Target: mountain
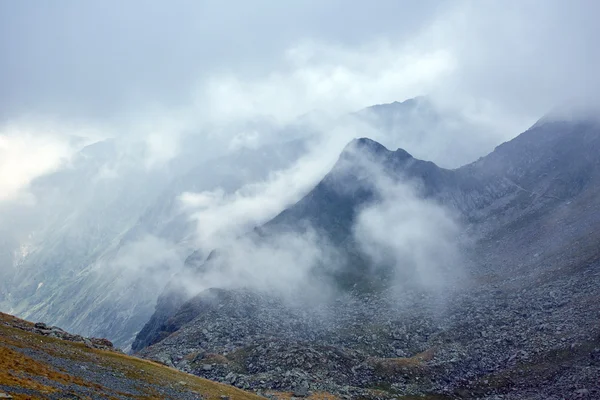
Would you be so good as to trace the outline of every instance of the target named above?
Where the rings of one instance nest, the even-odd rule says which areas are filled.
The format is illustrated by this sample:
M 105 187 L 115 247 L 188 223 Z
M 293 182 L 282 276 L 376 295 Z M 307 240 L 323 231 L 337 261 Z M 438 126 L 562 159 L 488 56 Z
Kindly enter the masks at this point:
M 600 126 L 595 120 L 545 120 L 476 161 L 456 169 L 444 169 L 433 163 L 416 159 L 402 149 L 391 151 L 369 139 L 357 139 L 348 145 L 329 174 L 304 198 L 249 235 L 257 244 L 291 232 L 299 238 L 305 231 L 317 231 L 319 241 L 335 247 L 341 261 L 320 264 L 310 271 L 316 278 L 312 283 L 332 282 L 338 284 L 326 301 L 311 300 L 312 292 L 292 302 L 276 290 L 259 290 L 251 286 L 207 289 L 188 300 L 169 298 L 168 291 L 157 305 L 157 313 L 135 340 L 139 353 L 189 372 L 250 389 L 315 390 L 355 398 L 394 398 L 409 395 L 424 395 L 433 398 L 593 398 L 599 395 L 596 378 L 600 373 L 600 330 L 595 322 L 600 316 L 600 252 L 597 245 L 600 238 Z M 227 265 L 229 249 L 220 249 L 210 261 L 195 260 L 199 281 L 214 264 Z M 221 354 L 224 358 L 217 363 L 206 354 Z M 200 354 L 192 362 L 186 361 L 187 354 Z M 375 222 L 384 228 L 369 232 Z
M 117 346 L 126 348 L 152 314 L 158 296 L 172 275 L 185 271 L 184 262 L 197 246 L 197 223 L 192 220 L 193 210 L 182 209 L 181 195 L 187 193 L 216 192 L 227 198 L 243 187 L 267 181 L 275 172 L 285 170 L 311 151 L 310 146 L 319 135 L 326 136 L 335 131 L 341 147 L 357 128 L 365 129 L 386 143 L 412 146 L 423 153 L 435 136 L 446 138 L 458 146 L 468 146 L 479 127 L 446 111 L 442 112 L 423 98 L 413 101 L 375 106 L 338 119 L 328 119 L 316 114 L 307 115 L 283 127 L 266 120 L 184 136 L 178 153 L 169 161 L 152 165 L 152 148 L 147 143 L 127 138 L 104 140 L 85 147 L 60 169 L 35 180 L 30 189 L 36 205 L 0 205 L 0 264 L 0 309 L 24 318 L 46 321 L 82 335 L 109 337 Z M 442 152 L 438 152 L 441 162 L 449 162 Z M 207 254 L 197 252 L 196 257 L 206 258 Z M 282 210 L 277 208 L 268 218 Z

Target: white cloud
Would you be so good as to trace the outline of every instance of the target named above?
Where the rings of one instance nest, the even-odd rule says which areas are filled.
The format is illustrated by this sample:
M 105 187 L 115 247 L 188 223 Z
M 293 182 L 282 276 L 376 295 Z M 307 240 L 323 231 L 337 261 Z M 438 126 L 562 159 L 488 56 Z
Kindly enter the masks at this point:
M 283 66 L 264 76 L 254 79 L 248 79 L 243 75 L 232 73 L 212 76 L 198 87 L 196 98 L 197 107 L 206 112 L 207 118 L 218 123 L 226 121 L 245 120 L 267 115 L 285 123 L 300 115 L 316 109 L 335 114 L 345 113 L 373 104 L 414 97 L 431 91 L 435 84 L 454 70 L 455 62 L 451 54 L 442 49 L 430 48 L 420 49 L 409 46 L 397 45 L 383 39 L 358 48 L 353 48 L 313 41 L 290 47 L 283 56 Z
M 279 171 L 266 181 L 246 186 L 229 196 L 222 189 L 197 194 L 187 193 L 180 198 L 185 207 L 193 211 L 192 217 L 197 224 L 197 244 L 205 255 L 216 248 L 218 255 L 198 276 L 182 276 L 182 285 L 193 293 L 212 287 L 247 287 L 290 298 L 314 290 L 326 296 L 335 292 L 335 288 L 322 281 L 318 283 L 313 273 L 315 268 L 325 265 L 332 271 L 344 266 L 344 253 L 329 244 L 328 239 L 318 234 L 309 225 L 306 232 L 286 231 L 260 238 L 248 234 L 252 228 L 263 223 L 311 189 L 336 160 L 328 158 L 332 150 L 316 145 L 311 153 L 289 169 Z M 373 159 L 355 153 L 349 164 L 341 163 L 336 171 L 343 176 L 346 166 L 363 172 L 367 179 L 361 179 L 375 194 L 377 201 L 360 210 L 351 232 L 358 247 L 372 262 L 374 272 L 383 267 L 390 267 L 395 271 L 396 285 L 411 281 L 413 288 L 438 289 L 461 274 L 458 236 L 461 228 L 449 210 L 431 200 L 421 198 L 411 183 L 401 179 L 401 171 L 392 177 Z M 348 126 L 336 134 L 339 141 L 347 141 L 342 132 L 348 132 Z M 351 197 L 354 187 L 345 187 Z M 356 129 L 362 126 L 357 122 Z
M 460 233 L 459 225 L 446 209 L 430 200 L 425 200 L 419 197 L 408 182 L 396 182 L 381 174 L 374 185 L 380 201 L 363 209 L 359 214 L 354 229 L 354 236 L 361 250 L 370 257 L 374 270 L 384 267 L 393 269 L 396 285 L 408 282 L 429 289 L 438 288 L 449 282 L 449 278 L 454 278 L 461 273 L 458 238 Z
M 34 179 L 58 168 L 72 153 L 73 149 L 67 140 L 51 130 L 35 130 L 33 127 L 10 125 L 4 127 L 0 132 L 0 202 L 9 200 L 34 201 L 27 193 L 27 188 Z
M 95 266 L 97 272 L 106 274 L 105 267 L 112 270 L 110 276 L 119 276 L 115 283 L 126 287 L 132 284 L 136 284 L 141 295 L 143 293 L 151 297 L 161 290 L 165 283 L 169 281 L 175 273 L 181 270 L 185 256 L 177 246 L 172 243 L 158 237 L 147 235 L 120 248 L 113 259 L 102 261 L 101 264 Z
M 268 238 L 258 239 L 246 236 L 222 243 L 223 247 L 219 249 L 219 255 L 211 265 L 199 275 L 190 276 L 182 275 L 181 285 L 186 288 L 193 294 L 208 288 L 248 288 L 279 296 L 291 301 L 310 299 L 314 301 L 325 300 L 333 291 L 326 282 L 319 281 L 313 273 L 316 266 L 320 264 L 332 267 L 340 260 L 340 256 L 328 242 L 313 231 L 309 230 L 302 234 L 284 232 Z
M 345 125 L 330 129 L 311 144 L 309 150 L 287 169 L 272 171 L 266 180 L 248 183 L 232 193 L 226 193 L 221 189 L 197 193 L 185 192 L 179 198 L 184 209 L 197 224 L 197 234 L 196 241 L 199 247 L 208 252 L 266 222 L 307 193 L 328 171 L 337 159 L 340 149 L 357 134 L 356 128 Z

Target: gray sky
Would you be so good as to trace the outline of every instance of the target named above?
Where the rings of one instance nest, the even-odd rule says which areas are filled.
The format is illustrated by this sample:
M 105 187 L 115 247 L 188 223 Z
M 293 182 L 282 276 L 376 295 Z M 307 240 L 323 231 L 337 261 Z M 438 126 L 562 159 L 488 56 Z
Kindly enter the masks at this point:
M 348 86 L 341 85 L 336 96 L 320 101 L 313 95 L 290 107 L 299 113 L 338 102 L 349 108 L 411 96 L 420 91 L 493 103 L 499 110 L 536 116 L 552 103 L 573 95 L 588 95 L 598 90 L 600 64 L 597 40 L 600 35 L 595 19 L 600 12 L 600 3 L 594 0 L 564 1 L 551 0 L 473 1 L 316 1 L 126 1 L 94 1 L 60 0 L 45 2 L 24 0 L 0 2 L 0 88 L 0 121 L 12 120 L 25 114 L 58 116 L 64 118 L 107 120 L 118 119 L 147 107 L 166 109 L 185 107 L 202 97 L 201 105 L 215 101 L 205 89 L 207 83 L 226 74 L 242 82 L 285 84 L 294 73 L 333 66 L 356 71 L 355 83 L 360 100 L 346 101 Z M 404 91 L 389 83 L 395 91 L 385 90 L 371 78 L 379 68 L 382 76 L 437 52 L 446 52 L 438 62 L 447 64 L 444 69 Z M 289 51 L 299 46 L 309 47 L 313 58 L 300 63 L 289 59 Z M 402 55 L 410 52 L 414 59 L 395 59 L 390 54 Z M 273 75 L 283 75 L 280 81 L 272 82 Z M 272 102 L 264 101 L 261 107 L 267 110 Z M 401 76 L 386 76 L 398 80 Z
M 6 119 L 23 112 L 59 113 L 72 116 L 112 117 L 125 109 L 134 108 L 144 102 L 156 102 L 167 106 L 182 105 L 189 101 L 190 87 L 214 72 L 230 71 L 250 77 L 258 77 L 278 68 L 282 52 L 300 42 L 311 39 L 341 45 L 356 46 L 371 40 L 389 36 L 400 37 L 418 29 L 432 17 L 437 4 L 431 1 L 404 3 L 392 1 L 349 3 L 341 0 L 327 1 L 166 1 L 92 1 L 58 0 L 50 2 L 21 1 L 0 3 L 0 49 L 2 56 L 2 67 L 0 103 L 1 116 Z

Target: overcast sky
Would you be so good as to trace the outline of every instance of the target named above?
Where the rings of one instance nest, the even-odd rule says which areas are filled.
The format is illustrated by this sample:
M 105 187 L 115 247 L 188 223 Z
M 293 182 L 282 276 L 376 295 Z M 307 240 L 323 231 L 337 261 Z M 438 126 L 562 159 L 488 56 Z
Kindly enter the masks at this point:
M 407 3 L 403 6 L 394 1 L 382 1 L 377 4 L 339 1 L 236 1 L 95 1 L 59 0 L 51 2 L 18 1 L 0 3 L 0 50 L 2 55 L 1 100 L 0 106 L 4 119 L 23 112 L 59 112 L 67 115 L 109 117 L 146 102 L 156 102 L 166 105 L 184 105 L 189 102 L 193 87 L 211 74 L 230 72 L 256 79 L 280 68 L 284 51 L 308 40 L 352 47 L 383 38 L 397 38 L 415 31 L 433 17 L 437 4 L 431 1 Z
M 512 118 L 534 118 L 555 103 L 574 96 L 588 97 L 599 90 L 600 51 L 597 18 L 600 13 L 600 2 L 592 0 L 566 1 L 545 0 L 529 1 L 409 1 L 387 0 L 369 1 L 317 0 L 287 1 L 99 1 L 59 0 L 51 1 L 0 1 L 0 122 L 41 115 L 64 120 L 107 121 L 126 120 L 147 110 L 210 109 L 210 114 L 228 118 L 241 106 L 244 116 L 259 112 L 289 116 L 317 108 L 332 108 L 341 111 L 433 92 L 442 98 L 460 98 L 461 103 L 479 109 L 487 107 Z

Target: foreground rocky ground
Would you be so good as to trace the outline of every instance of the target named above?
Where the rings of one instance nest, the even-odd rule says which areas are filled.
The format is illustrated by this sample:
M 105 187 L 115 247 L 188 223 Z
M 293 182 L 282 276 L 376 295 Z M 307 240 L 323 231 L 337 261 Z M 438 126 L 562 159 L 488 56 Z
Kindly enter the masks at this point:
M 423 293 L 391 293 L 343 299 L 311 311 L 282 304 L 250 292 L 211 291 L 195 299 L 200 315 L 168 338 L 144 350 L 142 354 L 196 375 L 228 383 L 245 389 L 293 391 L 299 397 L 314 391 L 326 391 L 344 398 L 393 398 L 412 395 L 425 395 L 431 398 L 545 399 L 562 398 L 598 398 L 600 394 L 600 265 L 597 261 L 556 275 L 531 276 L 499 284 L 493 281 L 477 288 L 457 290 L 441 297 Z
M 31 323 L 0 312 L 0 398 L 29 399 L 150 399 L 258 399 L 257 396 L 226 385 L 208 381 L 155 363 L 126 355 L 111 348 L 110 342 L 102 339 L 89 339 L 67 333 L 59 329 Z

